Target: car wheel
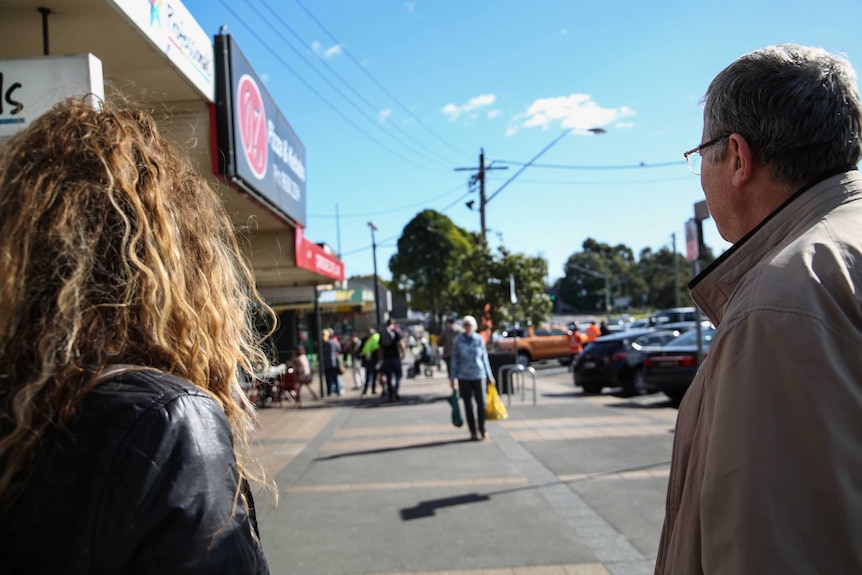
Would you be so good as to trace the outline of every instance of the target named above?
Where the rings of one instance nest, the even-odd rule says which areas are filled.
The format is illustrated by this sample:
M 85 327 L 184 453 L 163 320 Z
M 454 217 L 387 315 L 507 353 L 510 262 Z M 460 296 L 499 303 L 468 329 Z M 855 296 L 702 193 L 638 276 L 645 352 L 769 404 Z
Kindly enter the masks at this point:
M 529 366 L 530 361 L 530 357 L 527 353 L 523 352 L 519 352 L 516 357 L 516 362 L 521 365 L 525 367 Z
M 584 384 L 582 386 L 584 394 L 599 394 L 602 390 L 602 386 L 598 384 Z

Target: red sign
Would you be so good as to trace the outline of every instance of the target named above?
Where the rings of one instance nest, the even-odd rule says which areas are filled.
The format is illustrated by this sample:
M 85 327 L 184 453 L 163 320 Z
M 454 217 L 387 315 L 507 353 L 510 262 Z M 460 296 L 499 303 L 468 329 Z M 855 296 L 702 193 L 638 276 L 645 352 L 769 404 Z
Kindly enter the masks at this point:
M 262 180 L 266 173 L 268 156 L 267 122 L 265 109 L 260 91 L 254 79 L 246 74 L 241 77 L 237 86 L 237 110 L 239 129 L 243 152 L 253 175 Z
M 301 227 L 296 229 L 295 254 L 296 266 L 339 281 L 344 280 L 344 264 L 336 257 L 328 253 L 321 247 L 305 238 Z

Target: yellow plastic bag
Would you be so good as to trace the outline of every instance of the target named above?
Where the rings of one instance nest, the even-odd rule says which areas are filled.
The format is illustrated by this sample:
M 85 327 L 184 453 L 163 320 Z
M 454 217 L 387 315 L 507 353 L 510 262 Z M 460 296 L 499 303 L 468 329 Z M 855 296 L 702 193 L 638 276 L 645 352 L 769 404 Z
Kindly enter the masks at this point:
M 507 418 L 508 414 L 494 384 L 489 384 L 488 387 L 486 409 L 486 420 L 502 420 Z

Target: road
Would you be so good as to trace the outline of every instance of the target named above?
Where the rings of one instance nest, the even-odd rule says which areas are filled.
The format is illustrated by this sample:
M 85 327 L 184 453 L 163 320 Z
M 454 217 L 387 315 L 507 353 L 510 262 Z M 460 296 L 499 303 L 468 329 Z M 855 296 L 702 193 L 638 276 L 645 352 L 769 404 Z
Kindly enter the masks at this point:
M 359 398 L 358 393 L 304 404 L 301 410 L 286 406 L 261 410 L 255 453 L 277 482 L 281 501 L 276 508 L 270 495 L 258 492 L 258 510 L 264 547 L 273 573 L 320 575 L 399 574 L 586 575 L 652 573 L 662 520 L 676 410 L 662 395 L 625 398 L 609 393 L 586 397 L 572 386 L 570 371 L 551 363 L 537 366 L 537 403 L 534 407 L 530 388 L 523 402 L 517 393 L 508 409 L 509 419 L 488 423 L 489 441 L 469 442 L 467 429 L 452 427 L 447 397 L 450 388 L 443 373 L 403 381 L 400 403 L 384 403 L 379 396 Z

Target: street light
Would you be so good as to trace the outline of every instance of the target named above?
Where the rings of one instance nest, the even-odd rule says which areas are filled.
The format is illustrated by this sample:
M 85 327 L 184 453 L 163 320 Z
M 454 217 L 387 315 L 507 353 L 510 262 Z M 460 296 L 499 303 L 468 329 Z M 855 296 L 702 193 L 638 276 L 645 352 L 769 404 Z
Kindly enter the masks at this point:
M 374 283 L 374 297 L 376 317 L 376 325 L 378 330 L 381 323 L 382 325 L 379 300 L 378 277 L 376 253 L 376 249 L 375 232 L 378 230 L 373 222 L 369 221 L 367 224 L 371 231 L 373 261 Z
M 610 301 L 610 290 L 609 277 L 607 272 L 601 273 L 570 263 L 566 265 L 589 275 L 602 278 L 605 284 L 605 304 L 607 321 L 610 323 L 610 312 L 611 308 Z

